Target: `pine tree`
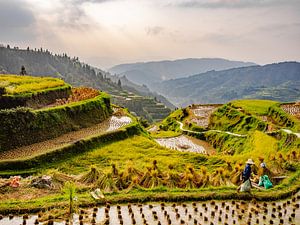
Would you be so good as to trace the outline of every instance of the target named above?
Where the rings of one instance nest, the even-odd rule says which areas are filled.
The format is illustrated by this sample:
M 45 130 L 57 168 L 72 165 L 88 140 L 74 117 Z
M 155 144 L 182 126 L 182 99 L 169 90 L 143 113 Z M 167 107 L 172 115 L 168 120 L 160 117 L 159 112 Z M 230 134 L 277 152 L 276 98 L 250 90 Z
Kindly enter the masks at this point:
M 20 75 L 26 75 L 27 73 L 24 65 L 22 65 Z

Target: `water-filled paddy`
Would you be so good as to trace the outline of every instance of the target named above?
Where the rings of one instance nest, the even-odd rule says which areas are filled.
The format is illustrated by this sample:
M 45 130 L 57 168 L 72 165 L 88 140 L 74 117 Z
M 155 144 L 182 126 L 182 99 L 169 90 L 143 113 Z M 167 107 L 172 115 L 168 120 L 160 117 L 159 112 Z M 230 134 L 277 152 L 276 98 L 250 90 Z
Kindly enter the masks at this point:
M 80 209 L 78 214 L 74 214 L 74 220 L 73 224 L 147 224 L 151 225 L 164 224 L 172 224 L 176 225 L 183 224 L 268 224 L 300 224 L 300 192 L 298 194 L 289 199 L 273 202 L 239 201 L 234 200 L 193 202 L 183 203 L 160 203 L 108 205 L 104 206 L 87 209 Z M 23 216 L 16 216 L 11 219 L 6 216 L 0 220 L 0 225 L 35 224 L 36 219 L 40 219 L 38 215 L 30 215 L 24 224 Z M 61 225 L 66 224 L 66 220 L 54 220 L 54 224 Z M 38 224 L 48 224 L 48 221 L 45 221 Z
M 175 137 L 163 138 L 159 138 L 155 139 L 157 143 L 158 143 L 163 146 L 168 148 L 178 150 L 184 152 L 191 152 L 204 154 L 208 154 L 214 151 L 214 150 L 207 142 L 191 137 L 183 135 L 182 135 Z

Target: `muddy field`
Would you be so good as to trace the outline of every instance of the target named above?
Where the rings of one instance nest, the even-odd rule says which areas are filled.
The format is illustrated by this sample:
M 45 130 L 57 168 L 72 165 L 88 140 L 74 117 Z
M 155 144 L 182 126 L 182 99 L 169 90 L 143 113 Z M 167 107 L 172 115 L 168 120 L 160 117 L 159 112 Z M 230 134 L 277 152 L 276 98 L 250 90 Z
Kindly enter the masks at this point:
M 199 202 L 177 203 L 159 203 L 137 204 L 115 205 L 108 205 L 96 208 L 84 209 L 79 210 L 79 213 L 74 215 L 74 224 L 129 224 L 147 224 L 152 225 L 165 224 L 167 225 L 172 224 L 177 225 L 186 224 L 190 225 L 199 224 L 207 224 L 211 225 L 220 224 L 280 224 L 300 224 L 300 211 L 299 207 L 300 201 L 300 194 L 296 195 L 289 199 L 275 202 L 257 202 L 254 200 L 249 202 L 245 201 L 211 201 Z M 35 224 L 48 224 L 49 221 L 37 223 L 41 215 L 35 215 L 15 216 L 10 219 L 7 215 L 0 220 L 0 225 Z M 65 220 L 60 222 L 58 219 L 51 219 L 50 224 L 53 222 L 58 225 L 66 224 Z
M 285 104 L 281 105 L 281 108 L 287 113 L 294 116 L 299 119 L 300 119 L 300 102 L 293 104 Z
M 191 110 L 193 113 L 195 117 L 190 121 L 192 122 L 198 125 L 199 126 L 207 128 L 209 124 L 209 118 L 211 114 L 212 114 L 215 109 L 219 107 L 219 105 L 196 105 L 191 108 Z

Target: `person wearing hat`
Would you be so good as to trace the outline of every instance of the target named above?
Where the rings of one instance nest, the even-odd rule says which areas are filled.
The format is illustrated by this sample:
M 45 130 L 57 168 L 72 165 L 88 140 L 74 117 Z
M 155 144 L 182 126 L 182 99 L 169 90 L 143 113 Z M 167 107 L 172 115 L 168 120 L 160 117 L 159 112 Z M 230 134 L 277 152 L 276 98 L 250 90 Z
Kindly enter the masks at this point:
M 251 183 L 250 179 L 251 173 L 251 166 L 255 164 L 254 163 L 252 159 L 248 159 L 248 162 L 247 160 L 246 165 L 244 171 L 242 173 L 242 177 L 243 183 L 237 188 L 237 192 L 250 192 L 252 186 Z
M 243 182 L 248 181 L 246 180 L 250 179 L 251 173 L 251 166 L 255 164 L 254 163 L 252 159 L 248 159 L 248 162 L 247 160 L 245 168 L 242 174 Z

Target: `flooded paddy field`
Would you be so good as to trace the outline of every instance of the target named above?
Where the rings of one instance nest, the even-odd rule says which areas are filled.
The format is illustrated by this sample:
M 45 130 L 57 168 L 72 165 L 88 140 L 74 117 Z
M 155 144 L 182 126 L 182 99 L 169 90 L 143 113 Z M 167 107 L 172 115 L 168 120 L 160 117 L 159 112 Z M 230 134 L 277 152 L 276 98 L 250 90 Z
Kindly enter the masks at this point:
M 274 202 L 256 202 L 255 200 L 249 201 L 238 201 L 234 200 L 193 202 L 179 203 L 158 203 L 108 205 L 86 209 L 78 209 L 79 213 L 74 215 L 73 224 L 129 224 L 147 224 L 152 225 L 165 224 L 167 225 L 172 224 L 177 225 L 186 224 L 190 225 L 199 224 L 210 224 L 208 225 L 221 224 L 300 224 L 300 193 L 288 199 Z M 9 216 L 1 217 L 0 224 L 5 225 L 32 224 L 56 224 L 54 225 L 71 224 L 67 220 L 50 219 L 39 223 L 41 213 L 34 215 Z
M 214 150 L 207 142 L 191 137 L 183 135 L 182 135 L 175 137 L 163 138 L 159 138 L 155 139 L 157 143 L 158 143 L 163 146 L 168 148 L 178 150 L 184 152 L 191 152 L 205 154 L 209 154 L 213 152 L 214 152 Z

